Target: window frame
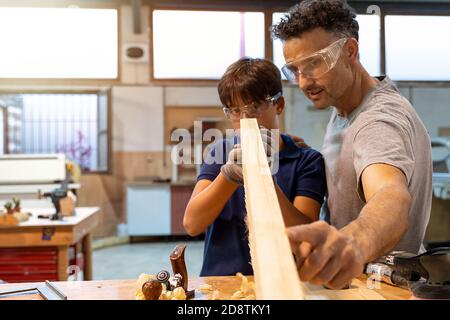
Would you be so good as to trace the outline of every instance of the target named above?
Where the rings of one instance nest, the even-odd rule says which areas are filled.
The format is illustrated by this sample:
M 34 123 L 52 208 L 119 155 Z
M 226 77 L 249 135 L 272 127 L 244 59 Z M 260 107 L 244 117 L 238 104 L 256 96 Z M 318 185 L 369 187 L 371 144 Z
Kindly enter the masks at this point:
M 0 7 L 29 8 L 66 8 L 70 5 L 75 5 L 81 9 L 113 9 L 117 10 L 117 29 L 118 27 L 117 37 L 118 44 L 117 51 L 117 69 L 118 67 L 117 77 L 112 79 L 92 78 L 22 78 L 0 78 L 0 86 L 5 85 L 14 85 L 18 86 L 22 85 L 45 86 L 43 85 L 53 86 L 58 85 L 73 86 L 115 85 L 120 84 L 122 80 L 122 36 L 121 15 L 123 14 L 121 6 L 118 4 L 113 4 L 94 2 L 93 3 L 76 1 L 72 2 L 67 2 L 64 0 L 57 3 L 53 2 L 49 3 L 44 2 L 31 4 L 18 3 L 6 6 L 7 5 L 0 5 Z
M 259 12 L 264 14 L 264 26 L 266 29 L 264 33 L 265 46 L 264 47 L 264 58 L 267 58 L 268 51 L 267 44 L 267 37 L 270 37 L 270 33 L 267 30 L 267 14 L 268 10 L 259 9 L 251 6 L 236 6 L 232 7 L 226 6 L 222 7 L 204 6 L 199 6 L 189 5 L 176 7 L 168 5 L 150 5 L 149 15 L 148 19 L 150 30 L 149 53 L 150 51 L 149 67 L 150 83 L 156 86 L 184 86 L 192 84 L 195 86 L 205 86 L 216 85 L 219 81 L 219 79 L 170 78 L 164 79 L 155 78 L 154 75 L 153 32 L 153 10 L 166 10 L 189 11 L 212 11 L 216 12 L 220 11 L 227 12 Z
M 108 144 L 107 153 L 107 166 L 106 170 L 81 171 L 83 175 L 112 175 L 112 164 L 113 166 L 112 157 L 113 156 L 112 145 L 112 92 L 111 88 L 100 88 L 78 89 L 32 89 L 34 88 L 26 89 L 13 89 L 9 90 L 4 88 L 0 88 L 0 95 L 7 95 L 30 94 L 97 94 L 97 108 L 99 96 L 106 93 L 108 101 L 107 106 L 107 140 Z M 7 137 L 4 137 L 6 143 L 7 141 Z M 98 137 L 98 131 L 97 134 Z
M 149 63 L 150 73 L 150 84 L 157 85 L 184 86 L 188 85 L 201 86 L 217 85 L 219 80 L 193 79 L 155 79 L 153 73 L 153 41 L 152 22 L 153 10 L 188 10 L 211 11 L 225 11 L 258 12 L 264 13 L 265 37 L 265 58 L 273 62 L 273 48 L 270 30 L 273 13 L 286 11 L 292 6 L 298 3 L 298 1 L 283 0 L 277 1 L 268 1 L 262 4 L 256 0 L 249 0 L 244 3 L 236 1 L 209 0 L 208 4 L 187 4 L 180 0 L 154 1 L 148 0 L 143 3 L 149 5 L 149 15 L 150 37 L 149 45 L 150 59 Z M 379 16 L 380 20 L 380 75 L 386 75 L 385 26 L 385 15 L 416 15 L 439 16 L 450 16 L 450 3 L 429 3 L 418 1 L 399 2 L 387 1 L 354 1 L 347 1 L 351 7 L 354 8 L 357 14 L 370 14 L 367 10 L 369 6 L 376 5 L 380 7 L 381 11 Z M 403 81 L 394 81 L 401 86 L 440 87 L 450 87 L 450 81 Z M 285 80 L 283 80 L 283 85 L 292 86 L 296 86 Z
M 390 15 L 415 16 L 450 16 L 450 2 L 445 3 L 443 2 L 428 3 L 425 1 L 413 1 L 397 2 L 386 0 L 371 1 L 369 0 L 363 2 L 359 1 L 358 2 L 354 1 L 348 1 L 349 5 L 355 9 L 358 14 L 362 14 L 367 13 L 368 6 L 372 5 L 376 5 L 381 8 L 380 17 L 380 56 L 381 62 L 380 69 L 381 75 L 386 75 L 386 45 L 385 38 L 386 34 L 385 23 L 385 16 Z M 402 80 L 392 80 L 401 87 L 416 87 L 439 88 L 446 88 L 450 87 L 450 81 L 436 81 L 430 80 L 426 81 Z
M 415 13 L 411 12 L 406 12 L 402 10 L 393 10 L 388 13 L 382 13 L 381 17 L 382 19 L 383 40 L 382 45 L 383 45 L 382 54 L 382 73 L 386 75 L 386 53 L 385 30 L 385 20 L 386 16 L 393 16 L 391 15 L 400 16 L 420 16 L 443 17 L 450 17 L 450 11 L 447 13 L 441 13 L 431 12 L 433 13 L 419 12 Z M 406 86 L 435 87 L 446 87 L 450 86 L 450 79 L 445 81 L 427 80 L 392 80 L 402 86 Z

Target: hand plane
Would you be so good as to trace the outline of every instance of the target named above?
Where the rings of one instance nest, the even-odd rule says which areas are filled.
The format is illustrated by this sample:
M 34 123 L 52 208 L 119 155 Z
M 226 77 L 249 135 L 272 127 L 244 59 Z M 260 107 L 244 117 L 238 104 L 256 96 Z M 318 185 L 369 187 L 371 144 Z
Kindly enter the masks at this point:
M 170 272 L 163 270 L 158 273 L 156 277 L 158 281 L 165 284 L 167 289 L 173 291 L 177 287 L 182 287 L 186 294 L 186 299 L 191 299 L 195 297 L 195 290 L 188 290 L 188 275 L 184 256 L 186 247 L 184 243 L 183 245 L 177 245 L 173 250 L 170 255 L 170 260 L 172 268 L 173 274 L 173 280 L 174 284 L 170 284 Z

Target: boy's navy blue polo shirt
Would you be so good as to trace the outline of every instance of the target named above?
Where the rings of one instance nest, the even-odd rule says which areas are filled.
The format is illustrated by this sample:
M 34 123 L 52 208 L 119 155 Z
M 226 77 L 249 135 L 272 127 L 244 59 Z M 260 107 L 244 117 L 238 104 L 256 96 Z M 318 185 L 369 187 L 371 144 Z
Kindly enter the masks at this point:
M 216 276 L 235 275 L 238 271 L 245 275 L 253 275 L 248 240 L 248 231 L 244 220 L 246 215 L 244 189 L 241 185 L 231 197 L 216 220 L 207 228 L 205 236 L 204 257 L 200 276 Z M 292 203 L 296 196 L 304 196 L 312 198 L 322 204 L 326 191 L 326 183 L 323 156 L 313 149 L 298 147 L 291 138 L 285 135 L 281 135 L 284 147 L 279 154 L 279 169 L 276 175 L 277 184 Z M 197 181 L 205 179 L 212 181 L 220 174 L 220 168 L 228 156 L 226 150 L 230 150 L 233 142 L 229 140 L 220 140 L 210 152 L 209 157 L 214 157 L 218 146 L 223 145 L 223 163 L 202 164 Z

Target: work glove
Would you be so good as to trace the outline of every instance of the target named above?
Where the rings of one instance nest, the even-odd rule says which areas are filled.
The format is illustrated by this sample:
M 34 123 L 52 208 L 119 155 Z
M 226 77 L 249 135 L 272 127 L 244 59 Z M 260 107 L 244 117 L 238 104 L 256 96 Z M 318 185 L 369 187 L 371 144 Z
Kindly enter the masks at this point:
M 225 178 L 230 181 L 243 186 L 242 156 L 242 150 L 240 144 L 236 144 L 233 148 L 229 153 L 227 162 L 221 167 L 221 171 Z M 275 138 L 271 131 L 261 126 L 260 125 L 261 135 L 262 139 L 264 148 L 268 159 L 269 167 L 272 164 L 276 153 L 278 150 Z

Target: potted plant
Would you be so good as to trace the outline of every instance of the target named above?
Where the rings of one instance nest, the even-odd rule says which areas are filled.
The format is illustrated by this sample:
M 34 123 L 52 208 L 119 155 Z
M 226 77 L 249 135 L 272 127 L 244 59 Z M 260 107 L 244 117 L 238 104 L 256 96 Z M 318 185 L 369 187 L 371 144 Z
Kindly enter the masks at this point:
M 12 202 L 8 201 L 8 202 L 4 204 L 4 208 L 6 209 L 8 215 L 9 214 L 13 214 L 14 212 L 13 206 Z
M 14 204 L 14 208 L 13 211 L 16 212 L 20 212 L 21 210 L 20 203 L 21 203 L 20 199 L 13 198 L 12 200 Z

